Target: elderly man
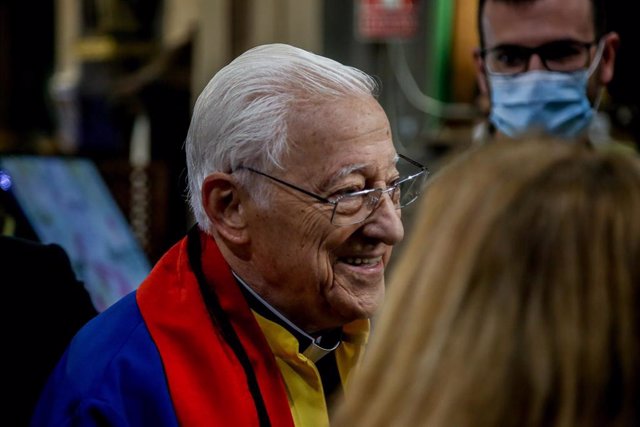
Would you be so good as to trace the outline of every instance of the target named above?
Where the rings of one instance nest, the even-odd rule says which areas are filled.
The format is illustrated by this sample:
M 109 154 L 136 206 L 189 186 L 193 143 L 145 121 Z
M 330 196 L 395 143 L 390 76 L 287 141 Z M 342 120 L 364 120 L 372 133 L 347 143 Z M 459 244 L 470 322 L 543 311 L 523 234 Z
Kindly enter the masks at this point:
M 404 236 L 399 210 L 417 198 L 426 174 L 423 166 L 395 152 L 387 117 L 374 97 L 375 82 L 361 71 L 290 46 L 275 44 L 250 49 L 215 75 L 197 101 L 186 142 L 191 204 L 198 225 L 163 257 L 140 288 L 99 316 L 79 333 L 54 373 L 34 417 L 34 425 L 202 426 L 206 425 L 273 426 L 328 426 L 327 397 L 342 388 L 362 354 L 371 318 L 384 296 L 384 273 L 393 246 Z

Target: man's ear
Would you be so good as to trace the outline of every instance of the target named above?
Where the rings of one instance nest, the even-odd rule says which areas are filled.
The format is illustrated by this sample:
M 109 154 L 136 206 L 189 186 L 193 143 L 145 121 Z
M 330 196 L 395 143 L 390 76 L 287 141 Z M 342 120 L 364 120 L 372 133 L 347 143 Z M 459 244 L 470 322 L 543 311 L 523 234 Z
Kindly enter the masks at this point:
M 609 84 L 613 78 L 616 54 L 620 41 L 619 35 L 615 32 L 611 32 L 603 36 L 604 42 L 604 46 L 602 54 L 601 63 L 599 67 L 598 75 L 600 84 L 605 85 Z
M 221 237 L 235 244 L 242 244 L 247 242 L 248 238 L 246 219 L 244 215 L 244 209 L 241 189 L 229 174 L 217 172 L 206 177 L 202 185 L 202 199 L 203 207 L 213 227 Z
M 489 91 L 487 81 L 486 73 L 484 65 L 484 61 L 482 57 L 480 48 L 475 48 L 473 52 L 474 63 L 476 72 L 476 77 L 479 90 L 482 95 L 487 96 L 489 95 Z

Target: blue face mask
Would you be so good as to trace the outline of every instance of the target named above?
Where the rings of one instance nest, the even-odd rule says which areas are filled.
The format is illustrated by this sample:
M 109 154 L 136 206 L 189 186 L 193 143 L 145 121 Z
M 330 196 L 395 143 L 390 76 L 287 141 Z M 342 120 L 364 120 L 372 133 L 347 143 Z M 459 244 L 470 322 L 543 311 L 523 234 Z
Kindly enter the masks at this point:
M 601 58 L 603 45 L 600 45 L 591 66 L 587 69 L 567 73 L 542 70 L 535 70 L 514 75 L 506 75 L 487 73 L 491 90 L 491 107 L 490 120 L 501 133 L 511 137 L 542 133 L 552 136 L 567 138 L 575 137 L 586 132 L 598 103 L 592 108 L 587 95 L 587 87 L 588 79 L 596 68 Z
M 589 73 L 587 69 L 570 73 L 536 70 L 515 75 L 503 75 L 489 74 L 489 81 L 491 89 L 491 109 L 490 120 L 500 132 L 510 137 L 517 137 L 530 133 L 537 134 L 542 133 L 553 136 L 569 138 L 577 136 L 585 132 L 593 117 L 593 110 L 586 94 Z

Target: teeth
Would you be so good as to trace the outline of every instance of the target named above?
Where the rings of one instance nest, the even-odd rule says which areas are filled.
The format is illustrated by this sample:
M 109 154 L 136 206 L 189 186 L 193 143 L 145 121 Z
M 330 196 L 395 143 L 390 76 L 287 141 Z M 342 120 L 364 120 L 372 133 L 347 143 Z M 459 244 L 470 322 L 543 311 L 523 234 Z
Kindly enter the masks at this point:
M 376 257 L 374 258 L 346 258 L 345 261 L 347 264 L 356 265 L 372 265 L 378 263 L 381 259 L 381 257 Z

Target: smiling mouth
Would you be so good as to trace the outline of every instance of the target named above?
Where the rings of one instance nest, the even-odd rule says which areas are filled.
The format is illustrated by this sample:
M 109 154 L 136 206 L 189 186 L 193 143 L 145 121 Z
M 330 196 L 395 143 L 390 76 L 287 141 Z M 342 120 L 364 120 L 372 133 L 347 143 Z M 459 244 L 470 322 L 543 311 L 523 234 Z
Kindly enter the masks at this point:
M 345 263 L 349 265 L 358 266 L 372 266 L 376 265 L 381 262 L 383 256 L 378 256 L 376 257 L 363 258 L 359 257 L 353 257 L 341 258 L 340 261 Z

